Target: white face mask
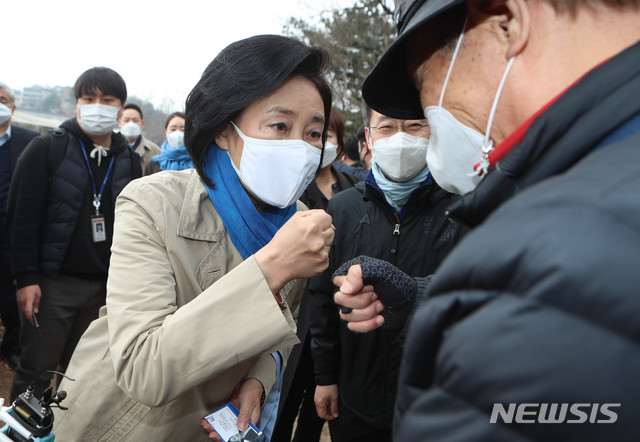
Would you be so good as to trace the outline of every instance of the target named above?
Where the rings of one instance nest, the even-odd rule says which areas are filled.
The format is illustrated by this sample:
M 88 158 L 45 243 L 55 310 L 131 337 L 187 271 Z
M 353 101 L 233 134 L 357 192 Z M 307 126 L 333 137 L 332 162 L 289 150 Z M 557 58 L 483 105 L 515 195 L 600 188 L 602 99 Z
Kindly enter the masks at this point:
M 431 174 L 440 187 L 452 193 L 463 194 L 473 191 L 489 168 L 488 155 L 493 149 L 493 143 L 489 136 L 498 101 L 502 91 L 506 78 L 515 58 L 510 59 L 504 73 L 491 109 L 485 135 L 461 123 L 449 112 L 442 107 L 443 98 L 450 75 L 464 35 L 464 27 L 456 47 L 443 87 L 438 106 L 429 106 L 424 111 L 425 117 L 429 122 L 431 133 L 426 159 Z M 474 170 L 475 164 L 480 164 L 478 171 Z
M 328 166 L 333 162 L 334 162 L 337 156 L 337 152 L 338 146 L 326 140 L 324 147 L 321 168 L 322 169 Z
M 142 132 L 142 128 L 137 124 L 133 122 L 129 122 L 122 126 L 120 130 L 121 134 L 130 139 L 132 139 L 136 138 L 140 136 Z
M 12 109 L 2 103 L 0 103 L 0 124 L 3 124 L 10 120 L 10 119 L 12 115 Z
M 120 107 L 105 105 L 97 103 L 91 104 L 80 105 L 80 118 L 78 122 L 84 130 L 90 134 L 97 135 L 105 135 L 111 132 L 117 125 L 117 118 Z
M 231 160 L 232 164 L 244 186 L 256 197 L 266 204 L 280 208 L 285 208 L 297 201 L 309 184 L 313 181 L 320 162 L 321 150 L 302 140 L 268 140 L 253 138 L 244 135 L 236 125 L 232 123 L 236 131 L 244 143 L 239 170 Z
M 398 182 L 404 182 L 409 180 L 414 177 L 423 170 L 427 166 L 426 157 L 428 150 L 429 140 L 422 137 L 417 137 L 403 132 L 399 132 L 392 136 L 376 140 L 372 148 L 372 158 L 387 177 Z
M 184 132 L 182 131 L 174 131 L 167 134 L 167 140 L 171 148 L 176 148 L 184 146 Z

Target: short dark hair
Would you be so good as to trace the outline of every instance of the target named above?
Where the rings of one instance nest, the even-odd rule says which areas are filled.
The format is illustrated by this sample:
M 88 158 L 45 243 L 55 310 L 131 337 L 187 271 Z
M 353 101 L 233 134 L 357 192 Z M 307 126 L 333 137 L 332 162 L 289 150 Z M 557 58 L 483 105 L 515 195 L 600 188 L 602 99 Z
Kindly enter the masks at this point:
M 129 109 L 133 109 L 137 111 L 139 113 L 141 121 L 142 120 L 144 120 L 143 115 L 143 113 L 141 109 L 137 104 L 133 103 L 127 103 L 124 107 L 125 110 Z
M 321 139 L 324 145 L 331 109 L 332 90 L 324 76 L 324 72 L 328 64 L 328 56 L 325 50 L 318 48 L 313 48 L 291 38 L 274 35 L 259 35 L 232 43 L 220 52 L 208 66 L 186 100 L 185 143 L 197 172 L 207 185 L 214 186 L 202 171 L 204 158 L 209 147 L 217 136 L 251 104 L 271 93 L 289 79 L 296 76 L 302 76 L 308 79 L 317 87 L 324 104 L 325 122 Z
M 125 82 L 121 76 L 115 71 L 106 67 L 94 67 L 84 72 L 77 80 L 74 86 L 74 96 L 77 101 L 81 95 L 94 95 L 97 90 L 103 94 L 108 95 L 112 95 L 121 100 L 122 103 L 126 102 L 127 94 L 127 90 Z
M 359 152 L 359 143 L 358 138 L 354 135 L 345 138 L 345 153 L 348 158 L 353 161 L 360 161 Z
M 345 150 L 344 137 L 346 128 L 344 116 L 335 108 L 331 108 L 331 111 L 329 121 L 329 129 L 333 130 L 336 133 L 338 149 L 337 150 L 337 156 L 339 159 L 343 155 Z
M 173 118 L 178 117 L 182 118 L 182 119 L 186 120 L 185 113 L 183 112 L 173 112 L 173 113 L 169 115 L 166 119 L 164 129 L 165 127 L 165 131 L 169 125 L 170 122 Z

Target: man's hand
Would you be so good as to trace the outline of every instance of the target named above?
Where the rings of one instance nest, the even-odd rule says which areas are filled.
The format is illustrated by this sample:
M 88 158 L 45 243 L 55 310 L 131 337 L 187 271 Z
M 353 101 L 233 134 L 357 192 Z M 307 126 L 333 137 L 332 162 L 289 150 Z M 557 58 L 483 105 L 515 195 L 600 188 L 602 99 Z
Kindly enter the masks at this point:
M 346 308 L 352 310 L 348 313 L 343 313 L 344 309 L 341 308 L 340 317 L 347 322 L 347 327 L 352 331 L 360 333 L 368 333 L 380 327 L 384 322 L 384 318 L 379 314 L 384 308 L 383 304 L 379 300 L 371 285 L 364 285 L 362 278 L 362 271 L 360 265 L 354 265 L 349 268 L 347 275 L 341 275 L 333 277 L 333 283 L 339 287 L 339 291 L 335 293 L 334 298 L 335 303 Z
M 340 314 L 342 319 L 349 322 L 348 326 L 352 331 L 363 332 L 369 332 L 379 327 L 389 330 L 398 330 L 402 328 L 410 314 L 417 294 L 417 283 L 415 279 L 409 276 L 391 264 L 385 261 L 365 256 L 360 256 L 343 264 L 334 274 L 334 283 L 339 287 L 339 291 L 334 295 L 334 299 L 337 304 L 346 308 L 341 310 Z
M 334 233 L 331 216 L 322 210 L 298 211 L 275 235 L 271 241 L 254 255 L 255 259 L 263 273 L 271 291 L 277 293 L 288 282 L 294 279 L 311 277 L 319 274 L 328 267 L 328 261 L 329 249 L 333 241 Z
M 17 290 L 17 300 L 18 306 L 23 314 L 31 325 L 36 326 L 33 317 L 32 312 L 39 313 L 39 305 L 41 297 L 41 291 L 39 285 L 28 285 Z
M 229 400 L 239 411 L 237 426 L 239 431 L 245 431 L 251 420 L 255 425 L 259 422 L 261 411 L 261 399 L 264 389 L 261 382 L 254 378 L 249 378 L 236 386 Z M 214 429 L 204 418 L 201 423 L 202 427 L 209 432 L 209 438 L 220 442 L 223 441 Z
M 314 400 L 318 416 L 322 419 L 327 420 L 332 420 L 338 417 L 338 387 L 337 383 L 332 385 L 324 386 L 316 386 Z

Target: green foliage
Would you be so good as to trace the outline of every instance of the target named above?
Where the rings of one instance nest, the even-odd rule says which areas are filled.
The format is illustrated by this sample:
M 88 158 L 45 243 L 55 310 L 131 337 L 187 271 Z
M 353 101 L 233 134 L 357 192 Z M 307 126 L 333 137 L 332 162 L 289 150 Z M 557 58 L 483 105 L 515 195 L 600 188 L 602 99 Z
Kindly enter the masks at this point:
M 292 17 L 285 28 L 284 33 L 312 46 L 318 46 L 327 50 L 331 57 L 331 69 L 328 75 L 333 87 L 333 105 L 344 114 L 347 121 L 347 134 L 354 134 L 362 123 L 361 108 L 361 88 L 364 80 L 384 51 L 392 42 L 396 34 L 391 1 L 385 0 L 356 0 L 353 6 L 326 12 L 321 18 L 319 24 L 313 25 L 301 19 Z

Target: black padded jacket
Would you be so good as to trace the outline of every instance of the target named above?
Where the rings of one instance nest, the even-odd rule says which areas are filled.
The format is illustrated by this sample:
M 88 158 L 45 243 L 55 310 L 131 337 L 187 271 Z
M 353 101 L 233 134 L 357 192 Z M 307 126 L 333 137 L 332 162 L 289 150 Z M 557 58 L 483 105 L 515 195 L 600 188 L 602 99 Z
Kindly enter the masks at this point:
M 588 73 L 547 108 L 529 127 L 522 140 L 500 161 L 472 193 L 465 195 L 451 210 L 451 215 L 477 227 L 453 250 L 433 278 L 427 297 L 412 320 L 406 342 L 397 403 L 396 440 L 458 441 L 505 440 L 639 440 L 640 403 L 640 98 L 640 42 Z M 543 423 L 552 418 L 560 423 Z
M 363 421 L 377 428 L 387 429 L 391 428 L 402 347 L 403 333 L 378 330 L 369 334 L 354 334 L 339 319 L 337 308 L 333 301 L 334 288 L 330 276 L 341 264 L 360 255 L 366 255 L 390 261 L 408 274 L 415 276 L 433 272 L 462 235 L 463 227 L 446 219 L 445 210 L 457 196 L 447 193 L 429 180 L 416 189 L 399 214 L 387 203 L 370 173 L 364 181 L 332 198 L 326 211 L 332 216 L 336 235 L 330 251 L 330 264 L 324 274 L 310 280 L 311 306 L 311 345 L 316 384 L 321 385 L 338 384 L 340 407 L 346 407 Z

